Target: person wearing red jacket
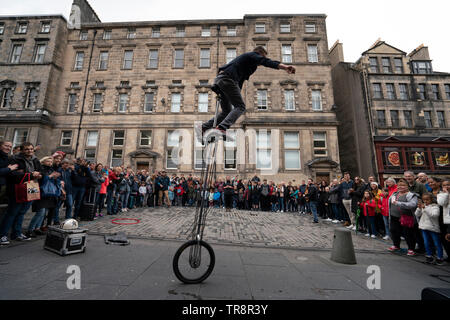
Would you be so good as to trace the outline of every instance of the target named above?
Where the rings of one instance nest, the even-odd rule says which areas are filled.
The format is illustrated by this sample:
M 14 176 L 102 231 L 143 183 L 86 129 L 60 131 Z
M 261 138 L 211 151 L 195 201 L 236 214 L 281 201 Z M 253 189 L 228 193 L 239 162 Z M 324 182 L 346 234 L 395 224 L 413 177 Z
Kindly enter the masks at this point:
M 368 232 L 366 235 L 367 237 L 376 238 L 377 234 L 376 228 L 375 226 L 376 208 L 377 206 L 375 201 L 372 196 L 371 192 L 365 190 L 363 198 L 359 206 L 362 208 L 363 213 L 366 218 L 368 228 Z
M 389 188 L 384 188 L 380 199 L 381 207 L 381 213 L 382 215 L 385 228 L 385 235 L 382 240 L 389 240 L 390 238 L 389 223 L 389 199 L 391 194 Z M 395 190 L 397 190 L 396 185 L 395 186 Z

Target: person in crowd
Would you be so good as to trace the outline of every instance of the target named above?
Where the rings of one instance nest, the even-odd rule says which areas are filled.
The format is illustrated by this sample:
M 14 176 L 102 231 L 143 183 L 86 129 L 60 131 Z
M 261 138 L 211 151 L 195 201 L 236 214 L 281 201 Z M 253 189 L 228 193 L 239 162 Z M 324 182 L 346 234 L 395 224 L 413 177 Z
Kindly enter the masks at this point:
M 425 257 L 426 259 L 426 263 L 436 263 L 436 265 L 444 265 L 443 254 L 443 250 L 440 238 L 440 227 L 439 223 L 440 209 L 434 196 L 429 193 L 424 193 L 422 196 L 422 201 L 418 203 L 418 206 L 415 212 L 416 217 L 419 219 L 419 228 L 421 231 L 423 236 L 426 253 Z M 437 251 L 437 255 L 436 260 L 433 259 L 431 241 L 433 244 Z
M 299 200 L 300 212 L 301 214 L 305 214 L 310 213 L 309 204 L 306 200 L 306 193 L 307 187 L 305 179 L 304 181 L 303 179 L 299 188 Z
M 343 218 L 341 214 L 340 205 L 341 202 L 339 198 L 340 192 L 339 188 L 340 188 L 338 179 L 333 179 L 333 180 L 330 186 L 330 195 L 329 202 L 330 200 L 331 209 L 333 213 L 334 220 L 331 222 L 336 224 L 339 223 L 343 223 Z
M 7 186 L 7 179 L 11 172 L 17 170 L 19 164 L 9 164 L 10 159 L 9 158 L 9 154 L 12 148 L 12 143 L 9 141 L 0 141 L 0 204 L 4 204 L 8 203 L 7 190 L 6 192 Z
M 286 191 L 286 187 L 284 182 L 282 182 L 282 183 L 278 185 L 277 191 L 278 203 L 278 208 L 282 214 L 285 210 L 285 201 Z
M 250 195 L 252 206 L 252 211 L 257 211 L 259 210 L 260 198 L 260 186 L 259 188 L 258 183 L 255 179 L 255 181 L 252 181 L 251 189 L 250 191 Z
M 432 190 L 428 183 L 428 177 L 426 173 L 425 173 L 422 172 L 417 175 L 417 181 L 420 183 L 424 185 L 427 190 L 427 192 L 431 192 Z
M 450 178 L 445 178 L 442 183 L 442 191 L 438 193 L 437 198 L 437 202 L 441 209 L 441 213 L 439 221 L 440 225 L 441 242 L 447 254 L 447 262 L 450 262 Z
M 268 204 L 270 199 L 269 197 L 270 191 L 270 187 L 267 182 L 267 179 L 265 179 L 264 178 L 263 183 L 261 186 L 260 196 L 261 210 L 264 211 L 268 211 L 269 207 Z
M 390 238 L 389 223 L 389 190 L 387 187 L 383 189 L 382 194 L 380 199 L 381 207 L 381 214 L 383 219 L 385 231 L 385 235 L 382 240 L 389 240 Z
M 408 247 L 407 256 L 415 256 L 416 254 L 414 250 L 416 241 L 415 239 L 414 224 L 414 214 L 418 204 L 418 196 L 416 193 L 409 191 L 409 183 L 404 179 L 400 179 L 398 183 L 397 182 L 398 191 L 393 193 L 389 200 L 390 230 L 393 245 L 388 250 L 392 252 L 398 252 L 400 248 L 401 235 L 403 230 Z
M 97 207 L 98 211 L 96 214 L 97 218 L 98 216 L 103 217 L 102 211 L 104 208 L 105 204 L 105 200 L 107 196 L 107 189 L 110 182 L 110 180 L 108 172 L 110 172 L 106 169 L 104 167 L 101 171 L 101 176 L 103 180 L 103 182 L 102 182 L 99 190 L 99 194 L 97 200 Z
M 319 223 L 318 218 L 317 208 L 318 198 L 318 190 L 316 186 L 314 184 L 312 179 L 308 179 L 308 185 L 307 189 L 306 200 L 309 204 L 311 211 L 313 215 L 313 223 Z
M 171 202 L 169 198 L 169 194 L 168 189 L 170 181 L 169 177 L 167 177 L 166 172 L 167 171 L 162 171 L 160 176 L 156 178 L 156 179 L 155 185 L 159 186 L 158 187 L 159 193 L 159 198 L 158 205 L 160 206 L 162 205 L 163 197 L 163 195 L 166 200 L 166 204 L 170 209 L 171 203 Z
M 351 203 L 352 201 L 349 192 L 350 189 L 354 189 L 354 183 L 351 179 L 350 177 L 350 173 L 344 171 L 344 175 L 343 179 L 340 184 L 340 199 L 342 199 L 342 206 L 343 206 L 346 223 L 343 225 L 345 226 L 349 229 L 353 229 L 355 226 L 356 216 L 351 211 Z
M 93 164 L 90 168 L 90 176 L 88 180 L 87 189 L 94 193 L 94 212 L 97 214 L 94 216 L 98 217 L 100 215 L 97 213 L 99 206 L 100 208 L 100 192 L 102 185 L 105 181 L 106 179 L 105 174 L 103 171 L 103 165 L 100 163 L 97 164 L 93 163 Z
M 132 210 L 132 209 L 136 208 L 137 201 L 139 194 L 139 183 L 140 181 L 138 176 L 130 176 L 129 180 L 130 190 L 130 195 L 128 203 L 128 209 Z
M 234 191 L 234 189 L 233 185 L 229 176 L 227 176 L 223 186 L 224 190 L 225 209 L 226 209 L 227 212 L 230 212 L 232 207 L 232 199 Z
M 329 194 L 326 191 L 327 183 L 323 180 L 318 187 L 319 198 L 318 205 L 318 214 L 320 218 L 325 219 L 328 217 L 326 209 L 326 202 L 327 204 Z
M 368 226 L 367 230 L 366 237 L 376 238 L 378 234 L 375 225 L 375 220 L 377 203 L 374 198 L 373 194 L 371 191 L 365 190 L 363 196 L 359 206 L 361 207 L 363 215 L 366 220 L 366 225 Z
M 392 178 L 388 178 L 385 182 L 387 189 L 388 187 L 389 197 L 393 194 L 393 193 L 397 191 L 397 185 L 396 180 Z
M 365 189 L 366 191 L 366 186 L 362 179 L 359 177 L 355 177 L 353 187 L 348 190 L 351 200 L 351 210 L 352 214 L 356 217 L 358 208 L 360 207 L 361 200 L 363 197 Z M 366 231 L 368 227 L 366 223 L 368 219 L 364 219 L 361 214 L 359 218 L 358 224 L 360 228 L 361 229 L 365 229 Z M 355 219 L 355 224 L 351 229 L 355 231 L 356 229 L 356 221 Z
M 20 154 L 21 151 L 20 146 L 21 145 L 18 145 L 14 147 L 12 151 L 12 155 L 14 156 Z
M 78 158 L 74 166 L 74 172 L 72 176 L 72 185 L 73 195 L 74 211 L 73 218 L 75 219 L 79 218 L 80 209 L 86 192 L 86 187 L 88 183 L 91 176 L 91 173 L 88 167 L 88 163 L 85 159 Z
M 328 186 L 326 187 L 325 188 L 325 195 L 324 200 L 326 216 L 325 215 L 326 221 L 331 222 L 334 220 L 334 216 L 331 208 L 330 195 L 330 187 Z
M 20 153 L 13 156 L 10 160 L 10 165 L 17 165 L 17 167 L 13 166 L 14 170 L 11 169 L 7 178 L 7 186 L 8 208 L 6 213 L 0 225 L 0 245 L 8 245 L 10 242 L 8 238 L 8 233 L 12 228 L 11 240 L 26 241 L 31 239 L 22 233 L 22 227 L 24 215 L 32 205 L 32 201 L 24 202 L 17 202 L 16 199 L 15 185 L 22 183 L 25 178 L 29 177 L 33 180 L 37 180 L 42 178 L 42 174 L 40 172 L 42 169 L 39 161 L 34 154 L 34 144 L 25 141 L 20 147 Z
M 139 192 L 138 196 L 137 207 L 143 207 L 146 202 L 145 200 L 147 191 L 146 184 L 146 182 L 144 181 L 139 180 L 140 184 L 140 186 L 138 192 Z

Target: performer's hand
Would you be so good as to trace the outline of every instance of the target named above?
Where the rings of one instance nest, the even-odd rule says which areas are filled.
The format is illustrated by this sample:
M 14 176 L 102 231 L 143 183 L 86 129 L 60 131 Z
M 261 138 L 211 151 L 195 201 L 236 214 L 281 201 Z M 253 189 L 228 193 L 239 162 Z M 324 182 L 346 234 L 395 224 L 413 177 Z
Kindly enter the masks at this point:
M 293 66 L 289 66 L 285 69 L 288 74 L 295 74 L 296 70 Z

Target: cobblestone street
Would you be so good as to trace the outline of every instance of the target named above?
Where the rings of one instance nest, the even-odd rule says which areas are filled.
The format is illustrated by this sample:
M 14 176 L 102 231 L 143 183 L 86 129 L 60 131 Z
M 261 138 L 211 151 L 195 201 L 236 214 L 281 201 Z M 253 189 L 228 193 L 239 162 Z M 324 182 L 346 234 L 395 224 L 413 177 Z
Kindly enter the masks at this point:
M 204 235 L 204 239 L 210 243 L 231 244 L 249 246 L 328 249 L 332 248 L 334 231 L 337 225 L 321 220 L 319 224 L 314 224 L 311 216 L 288 213 L 256 212 L 234 210 L 228 213 L 223 209 L 213 209 L 208 213 Z M 105 216 L 91 222 L 81 222 L 80 225 L 87 228 L 90 234 L 110 234 L 122 231 L 131 237 L 149 239 L 186 240 L 190 233 L 194 219 L 195 209 L 191 208 L 171 207 L 173 208 L 140 208 L 114 216 Z M 362 235 L 353 233 L 353 242 L 356 250 L 384 251 L 391 243 L 380 239 L 369 239 Z M 112 224 L 112 220 L 117 218 L 131 218 L 140 220 L 139 224 L 127 225 Z M 118 222 L 129 223 L 134 222 L 125 220 Z

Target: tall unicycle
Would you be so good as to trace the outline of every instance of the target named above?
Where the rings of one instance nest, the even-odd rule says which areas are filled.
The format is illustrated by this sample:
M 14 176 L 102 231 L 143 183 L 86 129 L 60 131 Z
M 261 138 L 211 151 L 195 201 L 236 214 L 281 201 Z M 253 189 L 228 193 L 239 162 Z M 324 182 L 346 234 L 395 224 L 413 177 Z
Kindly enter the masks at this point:
M 204 163 L 202 170 L 200 184 L 200 197 L 197 201 L 195 216 L 192 231 L 189 236 L 189 241 L 183 244 L 177 251 L 173 259 L 173 270 L 177 278 L 184 283 L 189 284 L 195 284 L 200 283 L 209 277 L 213 270 L 215 265 L 215 255 L 211 246 L 203 240 L 203 233 L 206 223 L 206 218 L 210 209 L 209 204 L 209 187 L 213 185 L 216 179 L 216 159 L 219 136 L 212 132 L 203 139 L 205 146 L 203 155 Z M 215 85 L 211 88 L 218 96 L 215 114 L 214 129 L 216 125 L 221 93 L 218 87 Z

